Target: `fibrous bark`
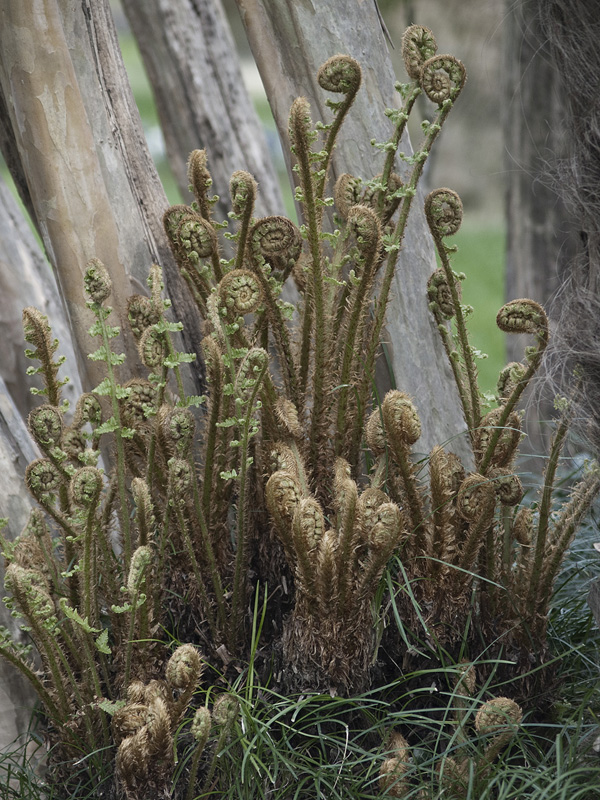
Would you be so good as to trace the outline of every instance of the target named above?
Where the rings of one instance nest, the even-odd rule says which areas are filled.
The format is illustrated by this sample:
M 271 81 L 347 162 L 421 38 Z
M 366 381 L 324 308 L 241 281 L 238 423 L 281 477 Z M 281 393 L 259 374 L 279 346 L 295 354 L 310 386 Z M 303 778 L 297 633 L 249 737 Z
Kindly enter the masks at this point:
M 506 208 L 507 237 L 506 244 L 506 296 L 508 300 L 527 297 L 543 304 L 549 311 L 551 320 L 559 316 L 560 300 L 553 304 L 553 300 L 577 247 L 577 237 L 564 201 L 557 190 L 556 173 L 558 163 L 566 154 L 564 107 L 565 89 L 560 71 L 550 55 L 546 38 L 542 31 L 538 4 L 527 0 L 510 4 L 505 18 L 504 119 L 505 161 L 507 179 Z M 547 450 L 548 421 L 554 416 L 552 392 L 533 394 L 525 403 L 525 430 L 528 436 L 524 450 L 538 456 Z M 515 337 L 507 336 L 507 348 L 509 361 L 521 360 L 524 344 Z M 533 458 L 526 465 L 536 472 L 542 472 L 543 459 Z

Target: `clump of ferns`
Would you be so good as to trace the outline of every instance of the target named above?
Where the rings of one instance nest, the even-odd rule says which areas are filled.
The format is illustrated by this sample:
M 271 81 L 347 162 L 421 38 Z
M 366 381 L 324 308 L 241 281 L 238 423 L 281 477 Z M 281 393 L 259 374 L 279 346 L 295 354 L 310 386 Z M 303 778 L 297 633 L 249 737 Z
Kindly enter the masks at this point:
M 288 124 L 297 177 L 296 195 L 304 221 L 300 229 L 283 217 L 252 218 L 257 185 L 248 173 L 235 172 L 231 184 L 236 253 L 229 262 L 220 258 L 217 231 L 211 215 L 210 180 L 204 152 L 194 151 L 189 162 L 190 184 L 196 198 L 193 206 L 174 206 L 165 214 L 165 227 L 174 255 L 210 331 L 204 346 L 210 394 L 205 465 L 217 461 L 205 478 L 202 491 L 211 499 L 211 525 L 226 519 L 232 491 L 236 497 L 238 554 L 249 539 L 243 518 L 247 476 L 233 471 L 231 445 L 243 446 L 244 438 L 237 434 L 243 418 L 235 409 L 237 388 L 234 364 L 273 350 L 278 371 L 260 371 L 261 448 L 252 447 L 269 479 L 253 491 L 264 496 L 295 583 L 295 607 L 284 631 L 284 660 L 300 685 L 357 689 L 365 685 L 373 646 L 371 602 L 388 558 L 409 532 L 399 508 L 384 491 L 381 467 L 367 480 L 363 479 L 362 436 L 369 409 L 376 354 L 395 267 L 419 178 L 432 146 L 465 81 L 465 67 L 452 56 L 438 55 L 432 32 L 414 25 L 404 38 L 404 52 L 411 83 L 397 86 L 403 98 L 402 108 L 386 111 L 394 127 L 390 141 L 377 145 L 385 155 L 382 173 L 366 183 L 346 173 L 337 180 L 334 191 L 339 229 L 324 231 L 324 211 L 335 202 L 324 193 L 337 134 L 361 84 L 360 66 L 349 56 L 334 56 L 321 67 L 317 78 L 322 89 L 342 95 L 341 101 L 326 101 L 333 112 L 333 121 L 313 127 L 308 101 L 299 97 L 292 105 Z M 424 140 L 413 157 L 397 151 L 416 98 L 423 92 L 438 106 L 434 121 L 424 127 Z M 293 330 L 289 320 L 294 310 L 279 299 L 283 283 L 292 274 L 302 298 Z M 404 180 L 393 169 L 397 156 L 407 164 Z M 244 322 L 246 312 L 253 312 L 252 320 Z M 235 488 L 222 478 L 237 480 Z
M 124 423 L 125 416 L 134 414 L 139 398 L 132 387 L 118 384 L 114 371 L 124 358 L 111 350 L 110 342 L 120 331 L 107 323 L 110 310 L 105 304 L 111 290 L 109 275 L 99 261 L 92 261 L 86 269 L 85 286 L 88 306 L 97 318 L 89 332 L 102 343 L 89 357 L 105 363 L 107 376 L 94 390 L 81 396 L 71 420 L 67 423 L 57 375 L 60 362 L 53 359 L 57 346 L 45 317 L 32 307 L 23 313 L 25 339 L 34 346 L 27 354 L 41 364 L 33 370 L 42 374 L 48 402 L 30 412 L 28 428 L 42 455 L 27 467 L 25 482 L 39 506 L 31 512 L 27 525 L 15 542 L 2 541 L 7 564 L 5 584 L 12 597 L 7 600 L 16 615 L 21 616 L 40 657 L 43 679 L 25 653 L 3 634 L 0 653 L 19 668 L 37 690 L 56 734 L 66 747 L 93 753 L 109 748 L 111 740 L 106 716 L 97 705 L 102 697 L 114 699 L 133 677 L 149 677 L 169 657 L 166 648 L 154 640 L 160 619 L 161 586 L 157 571 L 160 559 L 153 508 L 147 484 L 140 477 L 131 478 L 127 443 L 134 439 L 135 430 Z M 99 463 L 101 437 L 112 436 L 115 466 L 110 476 L 105 475 Z M 126 401 L 133 399 L 133 406 L 124 413 Z M 130 496 L 137 512 L 133 521 Z
M 186 800 L 198 796 L 198 792 L 212 790 L 219 755 L 230 737 L 239 712 L 239 702 L 235 696 L 225 693 L 219 694 L 209 708 L 209 693 L 205 693 L 205 703 L 196 709 L 188 725 L 181 724 L 193 694 L 198 689 L 204 668 L 203 661 L 195 646 L 187 644 L 177 648 L 167 663 L 164 678 L 151 680 L 145 683 L 137 680 L 128 684 L 126 699 L 110 710 L 112 714 L 112 732 L 117 746 L 116 763 L 117 773 L 128 799 L 141 800 L 172 796 L 173 784 L 184 785 L 187 781 Z M 177 744 L 182 752 L 182 766 L 177 764 Z
M 26 470 L 26 484 L 40 507 L 33 510 L 25 529 L 14 542 L 2 541 L 6 563 L 5 584 L 12 597 L 4 599 L 22 621 L 39 655 L 39 663 L 4 630 L 0 642 L 0 654 L 13 663 L 32 684 L 47 713 L 55 763 L 81 756 L 93 782 L 116 755 L 117 771 L 128 798 L 170 796 L 177 740 L 192 740 L 188 795 L 193 796 L 201 758 L 211 730 L 211 713 L 207 707 L 197 710 L 189 728 L 185 717 L 200 680 L 204 661 L 193 644 L 180 645 L 171 655 L 163 627 L 166 622 L 162 605 L 179 569 L 180 582 L 193 576 L 197 581 L 187 601 L 190 612 L 204 619 L 212 612 L 199 562 L 215 582 L 220 580 L 210 545 L 203 540 L 202 517 L 191 449 L 195 425 L 188 407 L 203 399 L 185 396 L 178 365 L 191 357 L 174 350 L 169 334 L 181 327 L 165 320 L 160 269 L 153 266 L 149 280 L 151 298 L 132 298 L 129 309 L 133 332 L 139 339 L 140 360 L 152 371 L 147 380 L 135 379 L 121 386 L 114 372 L 124 357 L 112 351 L 111 342 L 120 330 L 109 324 L 111 281 L 102 263 L 92 259 L 85 272 L 86 302 L 96 319 L 89 332 L 102 344 L 89 358 L 106 363 L 106 378 L 91 392 L 81 396 L 69 424 L 61 400 L 54 341 L 46 318 L 34 308 L 24 310 L 25 339 L 35 347 L 27 354 L 40 362 L 48 402 L 32 411 L 27 424 L 42 454 Z M 100 466 L 100 446 L 110 436 L 113 449 L 105 448 L 106 460 L 115 464 L 108 476 Z M 216 753 L 203 766 L 213 780 Z M 216 617 L 211 620 L 215 637 L 225 633 Z M 198 513 L 191 526 L 187 497 Z M 168 379 L 171 372 L 179 394 L 173 395 Z M 221 729 L 225 724 L 213 708 L 212 717 Z M 224 734 L 215 733 L 218 751 Z M 247 378 L 243 390 L 248 391 L 253 381 Z
M 110 349 L 119 329 L 108 325 L 110 282 L 104 266 L 94 259 L 86 269 L 86 291 L 101 346 L 91 357 L 106 363 L 106 379 L 80 400 L 69 425 L 61 406 L 54 346 L 46 320 L 35 309 L 25 311 L 25 330 L 45 378 L 49 402 L 32 413 L 29 426 L 44 456 L 28 467 L 27 483 L 46 516 L 36 510 L 19 541 L 5 545 L 8 587 L 40 653 L 46 678 L 41 680 L 27 656 L 4 637 L 0 649 L 29 678 L 71 748 L 85 740 L 86 753 L 112 747 L 111 730 L 99 703 L 123 701 L 133 681 L 161 681 L 169 655 L 165 632 L 176 633 L 164 607 L 203 643 L 207 658 L 242 658 L 248 654 L 247 608 L 253 581 L 279 579 L 288 565 L 295 582 L 294 608 L 283 625 L 283 664 L 286 687 L 354 691 L 367 687 L 375 645 L 372 602 L 391 554 L 399 549 L 408 583 L 434 633 L 465 630 L 456 621 L 467 612 L 474 587 L 485 631 L 525 616 L 530 630 L 542 632 L 545 603 L 564 550 L 599 481 L 592 475 L 550 525 L 552 485 L 566 426 L 559 428 L 537 517 L 527 510 L 513 514 L 505 500 L 521 493 L 511 469 L 520 434 L 514 406 L 538 364 L 548 333 L 543 311 L 527 300 L 507 305 L 499 317 L 505 329 L 536 333 L 538 343 L 523 365 L 511 365 L 504 377 L 501 407 L 483 418 L 457 285 L 443 240 L 457 203 L 452 193 L 431 194 L 426 209 L 443 264 L 430 283 L 430 302 L 454 369 L 475 455 L 476 470 L 468 476 L 455 455 L 436 447 L 430 458 L 430 492 L 425 491 L 410 456 L 421 430 L 417 412 L 408 396 L 394 390 L 374 410 L 370 396 L 376 354 L 398 253 L 425 160 L 465 80 L 464 66 L 451 56 L 438 56 L 430 31 L 412 25 L 402 43 L 411 84 L 399 86 L 404 106 L 388 112 L 394 127 L 380 175 L 366 183 L 344 174 L 334 189 L 340 227 L 330 233 L 323 231 L 327 174 L 337 134 L 360 86 L 360 66 L 348 56 L 334 56 L 318 71 L 321 88 L 343 95 L 340 102 L 329 101 L 334 120 L 313 129 L 307 100 L 297 99 L 290 113 L 290 136 L 297 161 L 297 196 L 305 218 L 301 229 L 283 217 L 253 218 L 257 184 L 247 172 L 235 172 L 231 181 L 234 257 L 222 259 L 205 154 L 196 150 L 189 159 L 189 178 L 196 200 L 192 206 L 175 206 L 165 213 L 165 228 L 176 259 L 207 326 L 202 348 L 210 388 L 199 449 L 194 449 L 196 423 L 190 407 L 204 399 L 186 397 L 178 366 L 193 357 L 175 351 L 170 336 L 179 326 L 166 318 L 159 267 L 150 270 L 150 297 L 138 295 L 129 300 L 129 320 L 147 376 L 119 384 L 116 372 L 123 358 Z M 423 91 L 438 108 L 414 157 L 396 152 L 412 106 Z M 302 296 L 295 325 L 289 324 L 295 310 L 280 299 L 282 285 L 291 274 Z M 150 760 L 139 774 L 121 762 L 124 785 L 137 786 L 152 767 Z M 110 436 L 113 445 L 102 449 L 114 467 L 108 476 L 99 469 L 100 444 Z M 392 171 L 396 154 L 408 164 L 404 180 Z M 268 510 L 283 557 L 278 560 L 264 509 Z M 365 438 L 374 458 L 366 476 L 362 449 Z M 154 710 L 141 715 L 144 742 Z M 143 693 L 146 710 L 157 704 Z M 415 624 L 412 606 L 402 611 Z M 456 335 L 446 327 L 455 318 Z
M 538 501 L 531 505 L 520 505 L 525 492 L 514 467 L 522 434 L 517 403 L 540 365 L 549 337 L 547 316 L 539 304 L 525 298 L 509 302 L 498 311 L 497 324 L 503 332 L 529 334 L 535 343 L 527 348 L 523 363 L 511 363 L 500 372 L 496 409 L 483 413 L 477 379 L 476 353 L 469 343 L 466 322 L 467 309 L 461 304 L 460 278 L 450 266 L 450 255 L 456 250 L 444 240 L 458 231 L 462 220 L 462 205 L 457 194 L 446 188 L 432 191 L 424 201 L 427 219 L 442 264 L 428 282 L 429 303 L 455 377 L 475 464 L 468 471 L 454 453 L 436 446 L 428 459 L 429 479 L 427 487 L 410 458 L 410 452 L 420 435 L 418 412 L 412 400 L 402 392 L 390 392 L 371 416 L 366 426 L 366 440 L 372 452 L 386 467 L 386 489 L 391 498 L 404 508 L 409 532 L 400 555 L 402 565 L 397 603 L 413 631 L 423 627 L 436 645 L 460 647 L 470 615 L 475 614 L 469 637 L 475 658 L 495 641 L 523 672 L 546 658 L 546 619 L 554 582 L 566 551 L 581 520 L 599 491 L 600 479 L 596 466 L 590 467 L 560 509 L 555 508 L 556 471 L 569 426 L 569 403 L 562 399 L 557 405 L 563 410 L 554 435 Z
M 523 716 L 522 708 L 512 699 L 505 697 L 494 697 L 482 703 L 474 698 L 476 680 L 474 666 L 459 664 L 456 669 L 451 705 L 436 738 L 436 752 L 431 760 L 424 760 L 422 750 L 419 759 L 413 758 L 413 750 L 404 735 L 395 729 L 388 733 L 383 749 L 384 759 L 379 768 L 379 786 L 382 796 L 399 798 L 416 797 L 425 800 L 441 797 L 457 800 L 482 796 L 493 775 L 494 762 L 518 734 Z

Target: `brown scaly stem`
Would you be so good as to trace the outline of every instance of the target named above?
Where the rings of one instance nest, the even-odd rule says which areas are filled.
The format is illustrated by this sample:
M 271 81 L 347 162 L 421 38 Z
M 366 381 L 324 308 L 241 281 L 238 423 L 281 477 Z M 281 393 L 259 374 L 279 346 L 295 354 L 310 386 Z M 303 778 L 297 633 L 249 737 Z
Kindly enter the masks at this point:
M 269 420 L 270 429 L 274 429 L 274 408 L 277 398 L 277 393 L 271 376 L 267 371 L 262 380 L 262 385 L 261 400 L 263 404 L 263 416 Z M 218 314 L 215 315 L 213 307 L 209 312 L 217 333 L 217 340 L 227 355 L 231 364 L 233 363 L 233 356 L 229 337 L 221 327 L 222 321 Z M 236 347 L 247 350 L 251 349 L 251 343 L 240 328 L 233 335 L 233 342 Z M 235 371 L 230 367 L 230 381 L 233 385 L 235 381 Z M 226 408 L 223 412 L 224 419 L 230 415 Z M 219 471 L 225 471 L 226 466 L 222 464 Z M 224 407 L 224 403 L 220 404 Z
M 494 584 L 497 579 L 496 572 L 496 555 L 495 526 L 492 524 L 487 526 L 485 533 L 485 551 L 484 555 L 485 563 L 485 576 L 488 583 L 486 587 L 486 593 L 490 601 L 492 608 L 492 612 L 495 612 L 497 603 L 497 586 Z
M 460 364 L 460 357 L 458 351 L 454 350 L 451 334 L 446 326 L 442 317 L 434 312 L 438 329 L 447 358 L 453 373 L 454 380 L 460 399 L 467 427 L 471 436 L 476 426 L 474 425 L 467 391 L 464 385 L 463 375 Z
M 467 328 L 457 288 L 456 280 L 448 258 L 448 251 L 438 231 L 430 225 L 431 230 L 435 243 L 447 280 L 451 295 L 455 313 L 456 327 L 460 344 L 463 363 L 464 363 L 468 379 L 470 400 L 469 407 L 464 409 L 466 419 L 470 421 L 469 429 L 472 438 L 475 429 L 479 426 L 481 419 L 480 399 L 476 365 L 474 361 L 471 347 L 469 343 Z
M 61 713 L 58 708 L 38 677 L 35 671 L 28 666 L 9 648 L 0 643 L 0 655 L 15 667 L 24 677 L 30 684 L 40 699 L 51 719 L 57 724 L 62 724 L 66 721 L 68 717 Z
M 442 103 L 435 123 L 431 125 L 419 152 L 420 156 L 414 165 L 408 185 L 404 189 L 404 198 L 401 205 L 398 219 L 390 243 L 386 245 L 388 255 L 378 299 L 375 304 L 375 312 L 369 337 L 370 341 L 364 361 L 364 376 L 358 387 L 359 406 L 365 408 L 372 376 L 381 333 L 383 327 L 388 300 L 399 252 L 404 238 L 408 216 L 425 163 L 444 122 L 452 108 L 453 100 L 447 100 Z M 357 419 L 353 428 L 349 453 L 349 458 L 355 459 L 359 452 L 362 435 L 362 420 Z
M 217 606 L 217 617 L 222 630 L 225 625 L 226 613 L 223 601 L 224 594 L 221 580 L 217 564 L 206 518 L 204 514 L 197 483 L 195 480 L 193 483 L 193 494 L 195 514 L 201 530 L 201 542 L 204 553 L 208 563 L 215 598 Z M 194 471 L 194 463 L 193 456 L 189 456 L 190 470 Z
M 268 368 L 268 357 L 266 351 L 256 351 L 262 354 L 259 373 L 254 378 L 255 382 L 250 395 L 246 400 L 246 412 L 241 434 L 239 491 L 238 500 L 236 549 L 231 611 L 231 643 L 237 650 L 240 620 L 243 609 L 243 591 L 245 584 L 245 572 L 247 565 L 247 529 L 248 503 L 247 499 L 250 461 L 249 456 L 249 451 L 251 436 L 251 427 L 256 399 L 261 387 L 262 380 Z
M 180 268 L 180 273 L 186 282 L 186 283 L 202 317 L 206 319 L 207 312 L 205 296 L 199 291 L 190 272 L 185 268 Z M 206 293 L 208 296 L 208 289 Z
M 116 482 L 113 476 L 109 484 L 100 521 L 97 528 L 96 536 L 101 550 L 105 568 L 102 572 L 103 577 L 107 582 L 109 592 L 111 597 L 117 597 L 119 592 L 117 580 L 123 577 L 120 573 L 121 566 L 117 557 L 108 538 L 110 527 L 109 527 L 113 504 L 116 491 Z
M 298 406 L 298 412 L 302 413 L 305 405 L 310 365 L 311 342 L 312 320 L 312 299 L 307 286 L 304 296 L 304 312 L 302 316 L 302 327 L 300 351 L 299 376 L 299 384 L 300 402 Z
M 540 305 L 530 300 L 515 300 L 504 305 L 498 313 L 497 323 L 501 330 L 512 333 L 533 333 L 537 340 L 537 349 L 528 356 L 529 365 L 522 377 L 517 383 L 502 409 L 495 428 L 491 433 L 488 445 L 478 465 L 479 472 L 485 474 L 493 457 L 497 445 L 507 421 L 532 377 L 538 369 L 548 342 L 548 321 L 545 313 Z
M 123 536 L 124 558 L 125 569 L 128 569 L 132 551 L 131 533 L 127 498 L 125 452 L 123 438 L 121 434 L 122 426 L 119 404 L 115 391 L 116 379 L 111 361 L 111 352 L 110 341 L 103 316 L 103 308 L 99 305 L 99 313 L 97 317 L 101 331 L 103 344 L 107 355 L 106 364 L 107 374 L 110 385 L 110 397 L 112 413 L 117 425 L 114 432 L 117 457 L 117 483 L 120 508 L 119 518 Z
M 407 449 L 393 447 L 394 459 L 399 468 L 403 487 L 407 497 L 408 512 L 410 517 L 411 526 L 415 540 L 415 545 L 419 551 L 425 546 L 425 521 L 420 497 L 417 488 L 412 465 L 410 461 L 409 454 Z
M 64 484 L 59 491 L 59 498 L 61 511 L 60 518 L 53 514 L 50 508 L 43 504 L 45 509 L 53 518 L 59 524 L 60 528 L 66 534 L 61 538 L 63 543 L 66 569 L 70 571 L 76 560 L 75 543 L 77 536 L 72 528 L 68 525 L 64 527 L 62 521 L 67 519 L 70 512 L 67 487 Z M 80 599 L 77 578 L 74 574 L 67 578 L 67 583 L 70 600 L 75 607 L 78 607 Z
M 537 352 L 534 363 L 533 359 L 529 367 L 505 406 L 502 407 L 502 412 L 500 417 L 490 436 L 489 444 L 478 466 L 479 471 L 483 474 L 485 474 L 492 458 L 497 444 L 510 414 L 514 409 L 519 399 L 531 378 L 535 373 L 541 361 L 542 352 Z
M 353 222 L 359 232 L 360 238 L 364 240 L 361 246 L 362 251 L 362 274 L 359 284 L 351 295 L 351 307 L 348 312 L 348 321 L 344 328 L 344 334 L 341 338 L 342 363 L 338 380 L 339 385 L 336 430 L 336 455 L 340 455 L 344 444 L 344 433 L 347 426 L 346 420 L 352 368 L 356 358 L 355 349 L 361 352 L 363 348 L 356 348 L 356 342 L 360 341 L 363 328 L 362 320 L 366 312 L 369 301 L 369 294 L 380 258 L 380 240 L 381 232 L 375 214 L 370 209 L 357 206 L 350 210 L 348 221 Z
M 215 252 L 211 255 L 212 268 L 215 279 L 217 282 L 221 280 L 223 276 L 223 273 L 220 261 L 220 252 L 217 247 Z
M 52 683 L 57 692 L 59 700 L 66 719 L 71 715 L 71 701 L 67 693 L 67 687 L 64 682 L 60 667 L 64 670 L 64 674 L 70 686 L 70 691 L 81 710 L 86 708 L 76 680 L 69 663 L 59 644 L 38 621 L 34 614 L 30 614 L 27 618 L 35 638 L 36 644 L 41 654 L 45 659 L 52 676 Z M 94 746 L 94 735 L 87 714 L 85 714 L 86 725 L 91 742 Z
M 382 326 L 384 322 L 385 312 L 399 252 L 404 238 L 408 217 L 416 191 L 424 166 L 442 126 L 452 107 L 452 101 L 446 99 L 442 106 L 434 124 L 430 126 L 429 132 L 415 156 L 416 158 L 408 185 L 404 190 L 404 197 L 401 205 L 399 217 L 388 248 L 389 252 L 381 288 L 379 295 L 371 346 L 370 350 L 376 350 Z
M 307 137 L 307 127 L 310 123 L 306 101 L 301 98 L 294 103 L 290 117 L 290 126 L 296 146 L 296 156 L 298 160 L 301 187 L 304 194 L 304 209 L 307 219 L 308 237 L 311 265 L 310 295 L 314 311 L 314 344 L 313 404 L 309 437 L 310 443 L 309 462 L 314 469 L 322 454 L 322 424 L 324 412 L 325 378 L 326 355 L 329 350 L 324 304 L 321 243 L 319 227 L 321 216 L 316 203 L 317 197 L 313 181 Z M 307 331 L 305 317 L 305 328 L 303 332 L 303 353 Z
M 92 603 L 92 598 L 96 599 L 96 594 L 92 592 L 93 571 L 93 561 L 95 561 L 93 553 L 95 550 L 94 544 L 95 514 L 95 505 L 88 510 L 84 537 L 83 572 L 84 593 L 83 604 L 83 616 L 88 619 L 90 624 L 94 625 L 97 618 L 97 602 Z
M 342 614 L 346 606 L 348 593 L 352 591 L 352 585 L 351 585 L 356 542 L 357 538 L 355 529 L 356 523 L 355 515 L 357 497 L 353 496 L 351 507 L 345 509 L 343 517 L 343 525 L 340 530 L 339 535 L 339 541 L 337 559 L 339 567 L 338 576 L 338 593 L 337 602 L 338 608 Z
M 175 510 L 175 514 L 180 532 L 190 561 L 198 590 L 200 594 L 209 626 L 214 636 L 218 630 L 216 622 L 208 596 L 204 579 L 194 552 L 192 541 L 189 533 L 188 526 L 183 510 L 177 505 Z
M 254 273 L 260 284 L 267 315 L 279 354 L 279 359 L 286 388 L 286 392 L 297 408 L 300 401 L 300 396 L 295 366 L 290 343 L 289 334 L 268 282 L 264 274 L 260 261 L 251 254 L 251 261 Z
M 212 388 L 209 419 L 206 428 L 206 446 L 204 458 L 204 469 L 202 503 L 202 508 L 207 527 L 210 531 L 211 511 L 211 497 L 213 490 L 213 470 L 216 450 L 218 423 L 221 410 L 222 376 L 220 370 L 216 368 L 212 371 Z
M 349 281 L 345 281 L 337 300 L 335 297 L 335 287 L 332 287 L 331 296 L 328 306 L 332 307 L 336 306 L 335 316 L 333 324 L 333 331 L 339 331 L 342 327 L 344 317 L 347 311 L 347 302 L 352 290 L 352 287 Z M 342 237 L 338 243 L 339 257 L 333 262 L 331 271 L 334 276 L 339 275 L 343 265 L 349 257 L 345 251 L 346 241 L 350 235 L 348 226 L 346 226 L 343 233 Z
M 138 627 L 136 624 L 138 615 L 139 605 L 139 592 L 137 589 L 133 594 L 131 601 L 132 609 L 129 614 L 129 629 L 126 648 L 126 655 L 124 675 L 124 686 L 128 686 L 130 682 L 133 651 L 133 646 L 137 638 L 136 631 Z M 141 638 L 145 635 L 141 632 L 137 635 Z M 142 604 L 145 605 L 146 601 Z
M 513 539 L 511 521 L 512 516 L 511 511 L 508 507 L 503 506 L 501 509 L 501 518 L 500 523 L 502 527 L 502 584 L 506 587 L 510 586 L 511 574 L 511 570 L 513 562 Z
M 546 547 L 556 471 L 560 455 L 568 430 L 569 423 L 567 418 L 563 417 L 555 434 L 552 441 L 550 455 L 546 469 L 539 511 L 539 515 L 533 560 L 531 569 L 528 602 L 529 609 L 532 613 L 538 597 L 538 588 L 541 577 Z
M 563 510 L 553 532 L 551 557 L 544 562 L 539 586 L 537 593 L 539 612 L 545 614 L 548 601 L 550 597 L 554 580 L 562 562 L 563 557 L 581 520 L 600 490 L 600 477 L 597 473 L 593 473 L 582 481 L 575 489 L 575 495 Z
M 91 677 L 96 697 L 102 697 L 104 693 L 102 689 L 96 663 L 89 643 L 88 634 L 82 631 L 81 639 L 88 666 L 85 675 Z M 103 743 L 106 748 L 110 747 L 111 739 L 109 730 L 105 714 L 101 713 L 100 719 L 101 723 Z M 85 706 L 81 705 L 80 707 L 82 710 Z
M 387 152 L 381 179 L 382 185 L 387 188 L 394 164 L 397 151 L 415 102 L 422 92 L 418 84 L 414 84 L 409 93 L 401 110 L 397 112 L 398 116 L 398 122 Z M 385 197 L 385 190 L 380 190 L 377 205 L 377 214 L 381 218 L 384 209 Z

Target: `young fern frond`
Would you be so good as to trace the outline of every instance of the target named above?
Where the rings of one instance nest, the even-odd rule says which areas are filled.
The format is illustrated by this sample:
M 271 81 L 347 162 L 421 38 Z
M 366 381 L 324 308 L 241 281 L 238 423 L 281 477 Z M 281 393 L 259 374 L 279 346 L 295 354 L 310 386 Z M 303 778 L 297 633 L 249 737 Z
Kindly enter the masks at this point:
M 47 318 L 36 309 L 31 306 L 23 310 L 23 319 L 24 339 L 35 348 L 24 351 L 28 358 L 40 361 L 40 367 L 30 367 L 27 371 L 28 375 L 41 374 L 44 384 L 44 389 L 31 389 L 32 393 L 46 395 L 50 405 L 56 407 L 60 405 L 61 389 L 68 379 L 57 380 L 57 375 L 64 358 L 54 362 L 53 358 L 58 346 L 58 341 L 52 338 Z

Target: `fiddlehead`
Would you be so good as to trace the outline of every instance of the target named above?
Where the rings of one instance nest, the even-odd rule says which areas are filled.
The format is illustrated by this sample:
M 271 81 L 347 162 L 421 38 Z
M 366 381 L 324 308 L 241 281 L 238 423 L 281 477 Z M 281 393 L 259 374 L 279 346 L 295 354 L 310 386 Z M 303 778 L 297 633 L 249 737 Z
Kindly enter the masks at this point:
M 419 25 L 411 25 L 405 31 L 402 38 L 402 54 L 406 71 L 410 78 L 416 81 L 420 80 L 422 70 L 424 63 L 435 55 L 437 51 L 437 44 L 434 36 L 430 29 Z
M 327 91 L 349 95 L 356 95 L 361 85 L 361 68 L 357 61 L 351 57 L 346 55 L 337 55 L 330 58 L 322 64 L 317 73 L 317 80 L 321 88 Z
M 140 339 L 145 330 L 158 322 L 160 318 L 160 314 L 151 299 L 142 295 L 132 295 L 127 299 L 128 319 L 131 330 L 136 340 Z
M 208 194 L 213 182 L 209 171 L 207 167 L 207 160 L 206 151 L 197 149 L 190 154 L 187 167 L 187 173 L 190 189 L 193 193 L 195 197 L 199 212 L 205 220 L 210 221 L 211 217 L 211 208 L 212 204 Z
M 25 341 L 32 345 L 34 349 L 27 349 L 24 354 L 30 359 L 38 360 L 40 364 L 38 368 L 30 367 L 27 371 L 29 375 L 41 374 L 44 382 L 44 390 L 32 389 L 32 394 L 46 394 L 49 404 L 57 407 L 60 403 L 60 388 L 67 380 L 57 381 L 57 373 L 65 358 L 60 358 L 55 362 L 53 358 L 58 346 L 58 340 L 52 338 L 50 326 L 48 324 L 47 317 L 33 307 L 24 308 L 22 316 Z
M 259 219 L 252 228 L 249 235 L 249 248 L 252 268 L 260 284 L 268 317 L 279 353 L 284 378 L 288 395 L 297 406 L 300 404 L 300 394 L 295 364 L 292 354 L 289 336 L 281 310 L 274 295 L 269 266 L 281 269 L 282 277 L 290 272 L 300 253 L 301 247 L 301 238 L 300 233 L 294 224 L 286 218 L 276 216 Z
M 512 333 L 521 333 L 534 335 L 540 344 L 546 344 L 548 340 L 549 330 L 547 315 L 542 307 L 534 301 L 527 299 L 522 299 L 509 302 L 500 309 L 497 315 L 497 324 L 501 331 Z
M 345 95 L 341 103 L 328 103 L 335 113 L 334 121 L 329 128 L 327 139 L 324 146 L 324 157 L 319 163 L 319 176 L 316 185 L 316 197 L 322 201 L 327 175 L 333 152 L 333 148 L 340 128 L 347 113 L 353 103 L 362 81 L 362 72 L 359 63 L 351 57 L 346 55 L 337 55 L 328 59 L 319 69 L 317 76 L 318 83 L 324 90 Z
M 471 436 L 479 424 L 481 414 L 477 370 L 468 337 L 467 327 L 460 299 L 460 291 L 457 277 L 451 267 L 444 238 L 456 234 L 462 222 L 463 212 L 462 202 L 456 192 L 446 188 L 440 188 L 429 193 L 425 201 L 425 214 L 442 263 L 442 271 L 438 270 L 431 276 L 428 286 L 430 301 L 430 308 L 434 314 L 443 343 L 453 371 L 464 414 Z M 449 332 L 443 321 L 453 318 L 455 321 L 462 364 L 466 373 L 467 389 L 463 376 L 460 363 L 456 362 Z
M 235 269 L 241 269 L 246 248 L 248 232 L 252 217 L 256 198 L 257 184 L 252 175 L 245 171 L 237 171 L 232 174 L 229 186 L 232 203 L 233 214 L 240 218 L 241 222 L 239 232 L 237 236 L 237 252 L 235 264 Z
M 428 193 L 425 202 L 425 212 L 430 229 L 435 237 L 442 238 L 455 235 L 458 231 L 462 223 L 463 213 L 462 203 L 457 193 L 447 188 L 441 188 Z
M 239 317 L 257 311 L 262 303 L 262 292 L 260 283 L 256 275 L 248 270 L 236 269 L 227 273 L 219 283 L 217 291 L 219 308 L 225 312 L 228 321 L 234 321 Z
M 97 468 L 90 466 L 84 466 L 75 472 L 70 483 L 70 494 L 74 504 L 86 509 L 94 509 L 98 502 L 103 485 L 102 473 Z
M 252 228 L 250 234 L 250 241 L 251 257 L 254 264 L 265 263 L 269 265 L 274 273 L 277 280 L 281 283 L 287 278 L 300 255 L 302 247 L 302 238 L 300 232 L 294 223 L 285 217 L 279 216 L 272 216 L 259 219 Z
M 422 89 L 431 101 L 441 106 L 447 101 L 454 102 L 462 90 L 466 80 L 466 71 L 463 64 L 456 58 L 450 55 L 436 55 L 423 63 L 419 79 Z
M 63 424 L 61 412 L 55 406 L 48 404 L 44 404 L 33 409 L 30 413 L 28 419 L 28 427 L 32 436 L 35 441 L 45 453 L 50 454 L 53 449 L 60 445 L 63 432 Z

